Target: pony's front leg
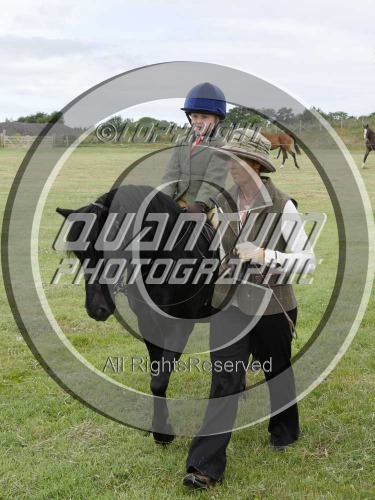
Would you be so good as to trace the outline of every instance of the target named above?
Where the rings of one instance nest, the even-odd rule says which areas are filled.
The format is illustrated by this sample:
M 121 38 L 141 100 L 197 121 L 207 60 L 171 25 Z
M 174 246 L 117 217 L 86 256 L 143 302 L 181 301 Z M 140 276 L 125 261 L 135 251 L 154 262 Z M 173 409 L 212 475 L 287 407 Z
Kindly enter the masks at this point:
M 166 397 L 168 387 L 171 374 L 175 370 L 176 364 L 185 348 L 190 334 L 194 326 L 194 321 L 185 321 L 165 319 L 160 319 L 156 326 L 159 331 L 159 340 L 162 340 L 163 348 L 155 345 L 145 340 L 151 359 L 155 362 L 151 364 L 155 369 L 151 371 L 151 391 L 154 396 L 154 412 L 152 424 L 154 440 L 159 444 L 167 444 L 174 440 L 174 431 L 172 425 L 168 422 L 169 414 Z
M 362 169 L 366 169 L 368 168 L 365 164 L 367 158 L 371 150 L 367 149 L 367 150 L 364 157 L 362 165 Z
M 146 341 L 147 348 L 150 356 L 151 376 L 150 388 L 154 398 L 154 409 L 152 422 L 153 436 L 156 443 L 164 445 L 169 444 L 175 438 L 173 428 L 169 422 L 168 424 L 169 413 L 167 404 L 166 395 L 170 377 L 174 366 L 173 361 L 175 353 L 169 353 L 173 356 L 165 356 L 165 350 Z

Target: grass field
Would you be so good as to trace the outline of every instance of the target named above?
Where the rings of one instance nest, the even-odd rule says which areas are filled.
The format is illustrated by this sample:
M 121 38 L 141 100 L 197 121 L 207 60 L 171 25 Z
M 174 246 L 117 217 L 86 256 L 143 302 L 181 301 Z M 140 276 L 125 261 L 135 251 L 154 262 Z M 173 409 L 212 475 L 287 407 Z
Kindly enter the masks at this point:
M 92 498 L 177 499 L 186 497 L 284 499 L 294 498 L 323 499 L 371 499 L 375 497 L 374 481 L 375 447 L 374 427 L 375 349 L 373 338 L 375 319 L 373 294 L 358 333 L 345 356 L 324 382 L 300 403 L 302 436 L 298 444 L 282 455 L 267 449 L 267 423 L 262 423 L 234 434 L 228 450 L 228 465 L 224 484 L 207 493 L 191 493 L 181 485 L 190 438 L 179 437 L 167 448 L 157 447 L 148 433 L 122 426 L 95 413 L 73 399 L 49 378 L 30 352 L 17 329 L 2 287 L 1 292 L 0 386 L 1 402 L 0 498 L 64 498 L 81 499 Z M 108 146 L 77 148 L 62 169 L 51 190 L 46 203 L 39 236 L 39 265 L 46 295 L 52 311 L 69 341 L 93 365 L 101 371 L 108 356 L 147 355 L 144 345 L 133 338 L 112 317 L 105 323 L 96 323 L 87 316 L 83 307 L 83 285 L 73 285 L 67 276 L 57 285 L 49 285 L 62 256 L 50 248 L 61 222 L 61 217 L 55 213 L 55 207 L 78 208 L 110 189 L 113 183 L 126 167 L 152 150 L 150 145 Z M 338 239 L 333 209 L 325 187 L 310 161 L 304 155 L 299 158 L 301 172 L 293 168 L 290 159 L 287 167 L 274 174 L 275 184 L 299 201 L 300 212 L 325 212 L 328 219 L 316 248 L 316 254 L 323 261 L 317 267 L 312 285 L 295 286 L 299 302 L 298 338 L 293 347 L 295 355 L 311 336 L 320 320 L 330 298 L 336 277 Z M 172 377 L 169 397 L 203 397 L 207 394 L 210 378 L 192 372 Z M 25 152 L 21 150 L 0 148 L 1 191 L 0 200 L 2 212 L 14 176 Z M 129 183 L 155 184 L 162 174 L 157 163 L 150 159 L 129 174 Z M 105 373 L 127 386 L 148 393 L 149 373 Z M 375 206 L 375 156 L 370 156 L 367 163 L 370 169 L 362 171 L 371 201 Z M 199 325 L 195 336 L 207 336 L 207 326 Z M 354 160 L 359 167 L 364 153 L 352 151 Z M 261 375 L 249 375 L 248 383 L 256 382 Z M 195 335 L 190 343 L 193 349 Z

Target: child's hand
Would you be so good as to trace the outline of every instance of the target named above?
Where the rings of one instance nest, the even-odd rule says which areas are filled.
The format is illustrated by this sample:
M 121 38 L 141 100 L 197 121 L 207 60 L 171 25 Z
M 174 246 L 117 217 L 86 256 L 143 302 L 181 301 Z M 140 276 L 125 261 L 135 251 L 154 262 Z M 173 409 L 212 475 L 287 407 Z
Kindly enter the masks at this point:
M 191 204 L 184 208 L 184 211 L 188 213 L 204 213 L 206 209 L 206 207 L 205 203 L 201 202 L 196 202 L 192 204 Z

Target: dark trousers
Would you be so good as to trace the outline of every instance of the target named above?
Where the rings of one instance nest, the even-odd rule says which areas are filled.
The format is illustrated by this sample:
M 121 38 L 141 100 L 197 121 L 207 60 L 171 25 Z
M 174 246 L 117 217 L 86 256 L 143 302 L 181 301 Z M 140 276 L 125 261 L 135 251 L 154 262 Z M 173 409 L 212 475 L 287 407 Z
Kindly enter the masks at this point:
M 283 313 L 263 316 L 254 327 L 237 341 L 218 350 L 213 350 L 233 340 L 249 323 L 249 316 L 245 315 L 236 307 L 231 308 L 212 317 L 210 336 L 211 362 L 213 367 L 210 397 L 203 424 L 198 434 L 193 440 L 187 457 L 187 472 L 197 471 L 218 480 L 222 477 L 226 464 L 226 449 L 229 443 L 233 426 L 237 415 L 238 399 L 244 387 L 245 371 L 251 352 L 262 365 L 273 368 L 269 371 L 263 370 L 267 381 L 271 403 L 271 413 L 295 399 L 295 387 L 292 369 L 288 370 L 286 378 L 283 373 L 282 386 L 275 377 L 291 366 L 291 344 L 292 338 L 289 326 Z M 270 418 L 268 429 L 270 433 L 270 442 L 275 445 L 287 445 L 297 440 L 300 432 L 297 403 Z M 237 370 L 214 370 L 215 366 L 225 366 L 225 361 L 236 363 Z M 287 312 L 295 325 L 297 317 L 297 309 Z M 238 397 L 222 398 L 236 393 Z

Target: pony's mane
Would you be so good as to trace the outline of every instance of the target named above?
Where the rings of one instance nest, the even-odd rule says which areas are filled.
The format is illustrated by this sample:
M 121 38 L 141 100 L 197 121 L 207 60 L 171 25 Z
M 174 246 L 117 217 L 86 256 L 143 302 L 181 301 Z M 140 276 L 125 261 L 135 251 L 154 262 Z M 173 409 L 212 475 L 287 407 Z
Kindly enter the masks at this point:
M 106 207 L 108 202 L 113 203 L 111 211 L 120 212 L 121 214 L 130 213 L 138 213 L 141 206 L 145 199 L 150 197 L 145 208 L 144 216 L 150 213 L 165 213 L 169 214 L 165 230 L 166 234 L 170 232 L 173 228 L 178 216 L 181 212 L 181 207 L 169 196 L 164 193 L 146 185 L 126 185 L 119 188 L 108 193 L 104 197 L 99 198 L 98 202 L 103 203 Z
M 171 231 L 178 216 L 181 212 L 181 207 L 169 196 L 149 186 L 126 185 L 110 191 L 100 196 L 96 201 L 75 211 L 77 213 L 94 213 L 96 218 L 87 239 L 91 243 L 85 252 L 85 258 L 92 258 L 98 255 L 92 244 L 96 241 L 104 224 L 109 212 L 133 213 L 137 213 L 142 203 L 149 194 L 154 191 L 154 195 L 148 204 L 145 213 L 168 213 L 169 216 L 165 232 L 167 234 Z M 69 240 L 74 241 L 78 240 L 84 224 L 76 222 L 71 228 L 69 234 Z M 103 207 L 97 205 L 102 205 Z
M 177 217 L 181 210 L 179 206 L 171 197 L 156 189 L 146 185 L 126 185 L 118 188 L 107 193 L 98 199 L 97 202 L 102 203 L 106 206 L 110 206 L 110 205 L 116 197 L 116 206 L 119 202 L 125 213 L 137 213 L 145 198 L 153 192 L 153 196 L 147 206 L 146 213 L 168 213 Z

